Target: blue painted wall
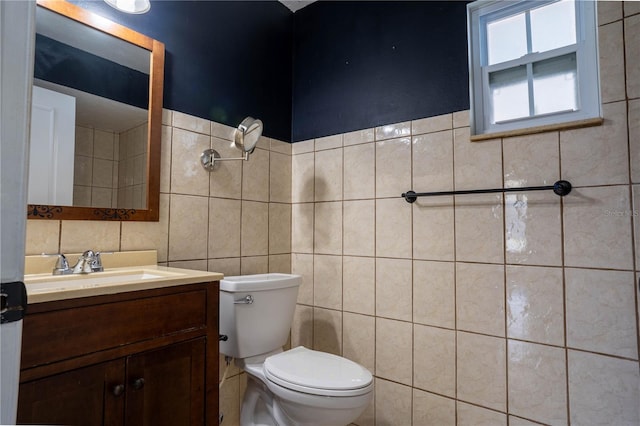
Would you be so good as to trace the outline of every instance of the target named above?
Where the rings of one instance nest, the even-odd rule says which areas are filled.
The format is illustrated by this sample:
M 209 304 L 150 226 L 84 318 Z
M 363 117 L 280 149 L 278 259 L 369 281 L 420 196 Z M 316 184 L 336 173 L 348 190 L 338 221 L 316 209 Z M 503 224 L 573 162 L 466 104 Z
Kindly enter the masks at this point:
M 152 0 L 151 12 L 143 15 L 128 15 L 118 12 L 101 1 L 71 0 L 75 3 L 165 43 L 166 53 L 164 107 L 235 126 L 247 115 L 261 118 L 265 124 L 264 135 L 286 141 L 298 141 L 457 111 L 469 108 L 465 1 L 318 1 L 293 14 L 278 1 L 166 1 Z
M 166 52 L 164 98 L 164 107 L 236 127 L 246 115 L 262 119 L 266 136 L 290 142 L 291 135 L 292 27 L 293 13 L 276 0 L 258 1 L 179 1 L 151 0 L 151 11 L 141 15 L 129 15 L 115 10 L 102 1 L 88 0 L 71 0 L 76 4 L 164 43 Z
M 34 77 L 46 81 L 54 83 L 141 108 L 147 109 L 149 102 L 149 75 L 65 44 L 36 33 L 35 46 Z
M 292 139 L 297 141 L 469 109 L 466 25 L 466 2 L 462 1 L 327 1 L 321 1 L 296 12 L 294 19 L 294 65 Z

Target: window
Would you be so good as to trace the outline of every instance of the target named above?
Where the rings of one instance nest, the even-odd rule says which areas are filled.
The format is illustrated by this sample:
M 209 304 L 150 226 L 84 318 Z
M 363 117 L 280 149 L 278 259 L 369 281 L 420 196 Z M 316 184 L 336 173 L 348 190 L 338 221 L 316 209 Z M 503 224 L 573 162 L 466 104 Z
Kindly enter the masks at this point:
M 468 5 L 470 83 L 472 135 L 493 133 L 586 120 L 601 117 L 599 88 L 595 1 L 571 0 L 495 1 L 479 0 Z

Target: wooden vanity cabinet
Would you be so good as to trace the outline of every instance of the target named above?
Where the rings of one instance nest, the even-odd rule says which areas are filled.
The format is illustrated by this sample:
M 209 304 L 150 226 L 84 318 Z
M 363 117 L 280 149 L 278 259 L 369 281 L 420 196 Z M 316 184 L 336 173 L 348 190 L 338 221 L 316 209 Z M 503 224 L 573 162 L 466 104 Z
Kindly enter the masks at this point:
M 127 426 L 147 425 L 151 426 L 218 425 L 218 282 L 211 282 L 52 302 L 29 305 L 23 326 L 23 340 L 18 412 L 18 424 L 45 424 Z

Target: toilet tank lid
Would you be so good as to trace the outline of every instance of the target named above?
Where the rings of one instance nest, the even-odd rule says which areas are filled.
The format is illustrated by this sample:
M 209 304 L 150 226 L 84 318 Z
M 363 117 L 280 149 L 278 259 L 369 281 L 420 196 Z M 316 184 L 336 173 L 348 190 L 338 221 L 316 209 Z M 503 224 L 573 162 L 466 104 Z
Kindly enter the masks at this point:
M 279 354 L 268 357 L 265 361 L 264 366 L 265 372 L 268 378 L 276 380 L 281 384 L 286 386 L 285 383 L 302 386 L 313 389 L 322 390 L 353 390 L 365 388 L 372 383 L 372 375 L 367 369 L 352 361 L 336 355 L 312 350 L 300 346 Z
M 268 290 L 292 287 L 299 286 L 302 281 L 301 275 L 276 273 L 269 273 L 267 274 L 261 274 L 225 277 L 220 283 L 220 290 L 228 292 L 242 292 Z

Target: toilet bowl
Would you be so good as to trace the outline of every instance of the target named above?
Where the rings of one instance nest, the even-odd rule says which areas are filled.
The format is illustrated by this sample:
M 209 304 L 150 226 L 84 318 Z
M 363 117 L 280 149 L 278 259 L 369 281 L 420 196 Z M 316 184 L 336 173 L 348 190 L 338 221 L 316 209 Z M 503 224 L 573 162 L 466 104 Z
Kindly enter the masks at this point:
M 269 413 L 274 421 L 273 425 L 335 426 L 348 424 L 358 418 L 371 401 L 373 394 L 373 383 L 371 373 L 363 367 L 347 359 L 333 355 L 300 347 L 268 357 L 264 363 L 246 364 L 244 368 L 249 378 L 241 411 L 241 424 L 244 426 L 264 424 L 264 412 Z M 263 419 L 257 424 L 256 419 Z
M 357 419 L 369 404 L 373 396 L 373 381 L 371 373 L 365 368 L 354 362 L 339 356 L 309 349 L 301 346 L 285 351 L 281 348 L 286 342 L 293 318 L 298 288 L 301 282 L 301 276 L 286 274 L 263 274 L 257 275 L 225 278 L 220 284 L 220 333 L 227 336 L 227 340 L 220 343 L 220 352 L 236 359 L 236 364 L 246 372 L 248 377 L 247 386 L 241 409 L 241 426 L 273 425 L 286 426 L 335 426 L 346 425 Z

